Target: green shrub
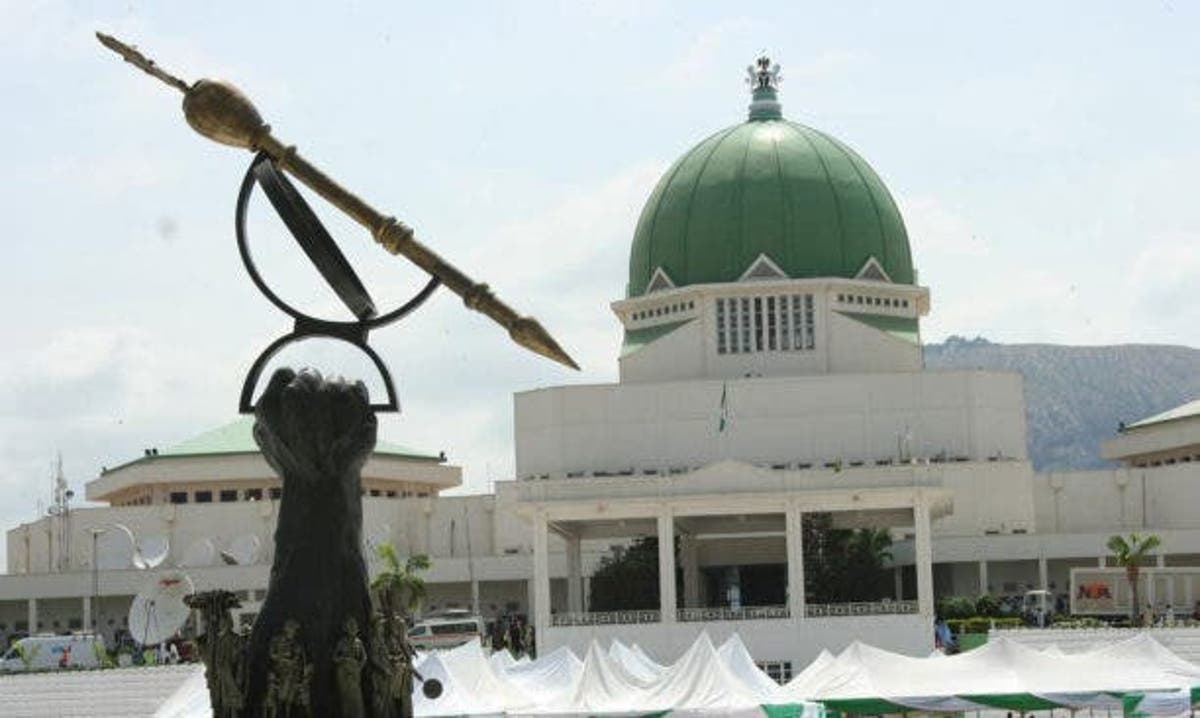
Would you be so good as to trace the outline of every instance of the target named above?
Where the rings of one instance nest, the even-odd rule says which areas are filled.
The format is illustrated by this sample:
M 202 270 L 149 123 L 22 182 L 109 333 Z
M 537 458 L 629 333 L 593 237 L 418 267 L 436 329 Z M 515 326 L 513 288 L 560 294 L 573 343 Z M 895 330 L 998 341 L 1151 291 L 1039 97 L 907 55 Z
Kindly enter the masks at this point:
M 16 651 L 19 658 L 27 671 L 40 652 L 41 645 L 37 644 L 30 645 L 18 643 L 16 646 Z
M 969 618 L 976 615 L 975 602 L 968 597 L 962 596 L 947 596 L 938 600 L 937 605 L 937 612 L 944 619 L 962 619 Z
M 976 599 L 975 604 L 975 613 L 979 616 L 998 616 L 1000 612 L 1000 605 L 996 598 L 987 594 L 983 594 Z
M 1061 619 L 1054 619 L 1052 625 L 1056 628 L 1102 628 L 1110 625 L 1095 617 L 1069 617 Z
M 1014 617 L 993 617 L 976 615 L 964 618 L 947 619 L 947 624 L 956 634 L 969 633 L 986 633 L 994 626 L 998 628 L 1018 628 L 1025 624 L 1022 619 Z

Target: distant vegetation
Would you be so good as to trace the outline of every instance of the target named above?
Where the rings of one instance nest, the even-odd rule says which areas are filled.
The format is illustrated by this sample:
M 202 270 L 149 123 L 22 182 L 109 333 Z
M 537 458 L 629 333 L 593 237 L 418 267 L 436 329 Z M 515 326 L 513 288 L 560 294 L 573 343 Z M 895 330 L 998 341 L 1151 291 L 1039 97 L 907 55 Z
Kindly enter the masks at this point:
M 1153 345 L 1075 346 L 1044 344 L 997 344 L 980 337 L 971 340 L 956 336 L 924 348 L 927 369 L 974 368 L 1016 371 L 1024 376 L 1031 460 L 1038 471 L 1098 468 L 1110 465 L 1099 457 L 1099 443 L 1115 435 L 1119 422 L 1131 423 L 1200 397 L 1200 350 L 1181 346 Z

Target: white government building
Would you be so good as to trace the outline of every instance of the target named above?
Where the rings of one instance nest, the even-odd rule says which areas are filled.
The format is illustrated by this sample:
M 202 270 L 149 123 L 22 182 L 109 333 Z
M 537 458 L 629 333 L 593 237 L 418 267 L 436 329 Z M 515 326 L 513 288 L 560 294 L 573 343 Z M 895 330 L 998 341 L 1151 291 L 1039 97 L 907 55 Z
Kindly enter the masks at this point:
M 670 167 L 647 201 L 634 235 L 626 296 L 611 305 L 625 332 L 618 384 L 541 388 L 515 394 L 515 479 L 497 484 L 493 496 L 442 497 L 462 476 L 445 458 L 381 443 L 364 470 L 364 539 L 431 556 L 429 610 L 478 605 L 485 618 L 511 611 L 532 616 L 541 650 L 568 643 L 580 654 L 592 636 L 618 636 L 671 660 L 705 627 L 717 641 L 736 630 L 758 660 L 801 667 L 823 648 L 837 650 L 856 639 L 920 655 L 931 650 L 934 595 L 1016 594 L 1037 586 L 1064 593 L 1072 567 L 1105 565 L 1105 541 L 1113 533 L 1147 529 L 1163 536 L 1162 566 L 1200 564 L 1200 403 L 1130 425 L 1101 449 L 1120 469 L 1035 474 L 1028 458 L 1022 378 L 1008 371 L 924 370 L 918 320 L 930 311 L 930 291 L 918 284 L 904 223 L 887 188 L 860 156 L 826 133 L 783 119 L 771 68 L 754 72 L 749 119 L 705 138 Z M 7 531 L 7 575 L 0 576 L 0 637 L 17 630 L 120 629 L 133 596 L 165 566 L 183 566 L 198 589 L 222 587 L 240 591 L 248 621 L 266 590 L 280 485 L 251 440 L 246 418 L 165 451 L 152 451 L 87 483 L 86 498 L 109 506 L 57 512 Z M 806 601 L 804 582 L 802 516 L 829 512 L 834 526 L 888 528 L 894 537 L 894 585 L 874 602 L 830 605 Z M 653 534 L 674 539 L 659 542 L 660 583 L 657 610 L 591 612 L 588 576 L 614 544 Z M 1189 587 L 1168 598 L 1189 614 L 1194 600 Z M 166 551 L 160 568 L 137 569 L 137 562 Z M 755 589 L 729 590 L 751 574 L 759 576 Z

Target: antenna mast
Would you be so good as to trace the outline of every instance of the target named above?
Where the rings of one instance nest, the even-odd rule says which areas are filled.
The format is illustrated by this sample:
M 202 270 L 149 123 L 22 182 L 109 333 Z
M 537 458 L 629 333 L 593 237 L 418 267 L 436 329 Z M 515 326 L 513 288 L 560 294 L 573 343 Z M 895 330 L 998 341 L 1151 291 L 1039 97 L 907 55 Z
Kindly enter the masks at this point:
M 48 510 L 49 516 L 58 518 L 57 527 L 58 553 L 56 565 L 59 572 L 68 570 L 70 566 L 71 539 L 70 522 L 70 507 L 69 503 L 75 493 L 69 489 L 63 470 L 61 452 L 57 452 L 56 459 L 54 463 L 53 476 L 52 502 Z

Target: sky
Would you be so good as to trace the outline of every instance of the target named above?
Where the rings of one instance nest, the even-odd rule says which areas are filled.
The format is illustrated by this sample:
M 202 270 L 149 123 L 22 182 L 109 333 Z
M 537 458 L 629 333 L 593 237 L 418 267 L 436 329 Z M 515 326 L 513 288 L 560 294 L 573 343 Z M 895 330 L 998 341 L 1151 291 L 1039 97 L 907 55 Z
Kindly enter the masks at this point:
M 620 328 L 607 305 L 623 295 L 632 232 L 644 200 L 668 164 L 709 133 L 746 119 L 745 67 L 763 50 L 782 64 L 784 116 L 837 136 L 865 157 L 895 195 L 907 223 L 920 283 L 931 288 L 933 306 L 921 329 L 927 343 L 958 335 L 1008 342 L 1200 344 L 1200 212 L 1196 176 L 1200 161 L 1200 4 L 1182 2 L 832 3 L 585 1 L 564 3 L 266 2 L 0 2 L 0 228 L 0 301 L 5 309 L 0 357 L 0 528 L 32 520 L 49 498 L 55 454 L 77 494 L 101 470 L 231 421 L 249 362 L 290 325 L 253 287 L 238 260 L 232 223 L 235 196 L 250 155 L 200 138 L 183 121 L 178 93 L 123 63 L 93 39 L 99 29 L 138 46 L 176 76 L 228 78 L 250 96 L 278 136 L 377 207 L 414 226 L 417 236 L 521 311 L 538 317 L 583 367 L 574 373 L 520 349 L 497 327 L 442 290 L 419 312 L 371 337 L 396 379 L 403 413 L 381 416 L 381 439 L 447 455 L 464 470 L 464 492 L 479 493 L 513 473 L 512 394 L 539 386 L 616 380 Z M 306 310 L 337 318 L 337 302 L 258 199 L 249 211 L 254 256 L 273 287 Z M 422 284 L 421 273 L 373 245 L 366 232 L 319 204 L 317 209 L 381 306 L 399 305 Z M 381 385 L 360 355 L 311 341 L 288 349 L 275 364 L 308 365 Z

